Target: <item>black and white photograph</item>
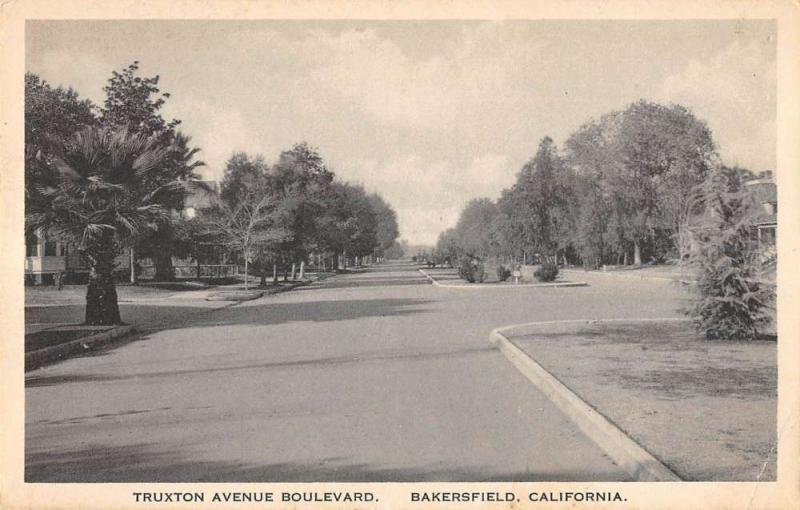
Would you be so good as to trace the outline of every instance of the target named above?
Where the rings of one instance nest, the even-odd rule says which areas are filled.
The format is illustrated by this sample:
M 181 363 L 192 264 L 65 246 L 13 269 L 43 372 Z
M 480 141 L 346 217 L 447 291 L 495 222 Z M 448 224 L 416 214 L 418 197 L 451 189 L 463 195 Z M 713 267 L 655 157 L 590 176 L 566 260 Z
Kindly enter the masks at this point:
M 779 24 L 775 16 L 668 19 L 539 19 L 531 2 L 527 16 L 435 17 L 285 16 L 90 16 L 25 18 L 18 73 L 3 73 L 21 94 L 2 94 L 19 104 L 17 158 L 0 170 L 20 183 L 4 262 L 19 298 L 5 302 L 25 328 L 3 340 L 17 363 L 20 477 L 15 508 L 56 508 L 33 493 L 120 485 L 118 508 L 231 506 L 326 508 L 534 508 L 540 505 L 670 508 L 633 501 L 635 482 L 655 482 L 662 494 L 718 482 L 747 482 L 733 508 L 792 508 L 787 499 L 757 499 L 795 469 L 778 443 L 797 431 L 796 361 L 779 361 L 783 343 L 797 345 L 797 318 L 777 301 L 797 294 L 785 272 L 797 226 L 796 168 L 778 168 L 781 143 L 795 145 L 798 134 L 781 131 L 782 105 L 779 99 Z M 391 502 L 380 490 L 389 482 L 408 489 Z M 694 500 L 684 508 L 714 508 L 713 500 Z M 100 503 L 75 499 L 76 509 Z M 782 495 L 798 495 L 796 481 Z M 795 374 L 780 384 L 787 366 Z

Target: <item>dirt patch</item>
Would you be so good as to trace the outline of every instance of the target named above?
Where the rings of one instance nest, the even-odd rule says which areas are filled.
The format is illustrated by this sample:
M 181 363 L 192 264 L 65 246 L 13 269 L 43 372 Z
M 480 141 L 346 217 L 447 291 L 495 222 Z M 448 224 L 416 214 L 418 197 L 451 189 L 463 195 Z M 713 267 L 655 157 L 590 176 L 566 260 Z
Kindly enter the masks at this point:
M 775 341 L 708 341 L 698 335 L 687 320 L 658 322 L 599 322 L 526 328 L 523 335 L 506 335 L 517 345 L 558 379 L 685 479 L 690 480 L 774 480 L 776 475 L 777 358 Z
M 629 389 L 642 389 L 658 394 L 664 394 L 674 398 L 682 398 L 699 394 L 710 396 L 739 398 L 746 399 L 765 395 L 776 397 L 777 375 L 777 367 L 755 368 L 729 368 L 704 367 L 694 368 L 651 370 L 643 374 L 611 373 L 606 377 L 616 377 L 619 383 Z

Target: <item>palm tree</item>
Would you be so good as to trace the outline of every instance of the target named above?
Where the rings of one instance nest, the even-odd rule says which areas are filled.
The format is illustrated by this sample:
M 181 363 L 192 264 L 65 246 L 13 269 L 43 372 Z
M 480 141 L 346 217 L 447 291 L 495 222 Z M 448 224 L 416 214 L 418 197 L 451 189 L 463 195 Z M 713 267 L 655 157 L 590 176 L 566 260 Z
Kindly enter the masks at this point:
M 198 188 L 205 189 L 198 181 L 199 177 L 196 172 L 199 167 L 205 166 L 205 162 L 195 159 L 200 149 L 190 147 L 191 137 L 187 136 L 179 131 L 170 137 L 161 136 L 161 140 L 170 140 L 162 171 L 148 176 L 146 189 L 155 189 L 168 182 L 177 180 L 188 183 L 196 183 Z M 155 279 L 161 281 L 170 281 L 175 279 L 172 257 L 175 251 L 176 235 L 174 221 L 169 221 L 161 224 L 136 245 L 131 247 L 131 259 L 135 261 L 139 257 L 151 258 L 155 267 Z M 184 208 L 187 189 L 177 189 L 170 193 L 163 193 L 161 203 L 176 212 Z M 131 272 L 131 281 L 135 283 L 135 273 L 132 263 Z
M 89 266 L 89 278 L 86 298 L 85 325 L 121 324 L 121 320 L 113 277 L 114 260 L 120 250 L 169 216 L 168 200 L 183 183 L 176 181 L 165 182 L 156 187 L 147 186 L 153 179 L 153 175 L 161 170 L 169 147 L 153 138 L 130 133 L 125 128 L 116 130 L 107 128 L 87 127 L 66 140 L 51 140 L 48 155 L 39 157 L 44 160 L 45 175 L 30 187 L 36 196 L 32 197 L 26 218 L 26 230 L 50 232 L 75 245 Z

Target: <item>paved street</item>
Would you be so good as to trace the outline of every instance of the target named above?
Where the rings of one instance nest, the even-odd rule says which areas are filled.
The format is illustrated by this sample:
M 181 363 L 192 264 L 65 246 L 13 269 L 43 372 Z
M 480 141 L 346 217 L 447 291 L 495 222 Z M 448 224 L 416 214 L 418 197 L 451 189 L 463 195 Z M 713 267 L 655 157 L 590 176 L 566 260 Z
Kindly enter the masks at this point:
M 579 318 L 676 317 L 683 292 L 672 282 L 573 274 L 591 285 L 578 288 L 449 289 L 433 287 L 410 263 L 391 263 L 232 307 L 212 309 L 203 302 L 184 306 L 143 303 L 122 305 L 123 319 L 148 329 L 139 339 L 118 347 L 30 372 L 26 377 L 26 480 L 31 481 L 366 481 L 623 480 L 628 477 L 589 441 L 488 342 L 489 331 L 498 326 L 529 321 Z M 45 321 L 45 317 L 80 318 L 80 306 L 30 309 L 30 321 Z

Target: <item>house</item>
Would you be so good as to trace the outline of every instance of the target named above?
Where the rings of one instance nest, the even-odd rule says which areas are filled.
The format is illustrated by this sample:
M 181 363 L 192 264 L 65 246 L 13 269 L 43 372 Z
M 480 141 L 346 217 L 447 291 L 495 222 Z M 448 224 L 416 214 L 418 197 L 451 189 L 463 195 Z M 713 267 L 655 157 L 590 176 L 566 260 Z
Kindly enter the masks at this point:
M 73 282 L 82 281 L 88 274 L 88 266 L 75 247 L 40 230 L 26 237 L 25 282 L 30 285 L 37 284 L 53 285 L 63 275 L 67 281 Z M 201 186 L 194 187 L 185 202 L 185 208 L 178 214 L 185 218 L 193 218 L 200 209 L 210 207 L 213 202 L 213 195 L 218 193 L 218 185 L 216 181 L 201 181 Z M 115 260 L 116 271 L 123 273 L 130 273 L 131 261 L 130 253 L 126 252 L 118 255 Z M 186 261 L 176 261 L 176 265 L 186 264 Z
M 774 249 L 776 244 L 777 226 L 777 188 L 771 171 L 765 171 L 758 175 L 755 179 L 745 182 L 745 187 L 760 207 L 757 215 L 755 224 L 756 232 L 759 248 L 764 249 Z
M 30 285 L 37 284 L 53 285 L 62 275 L 71 281 L 79 281 L 88 275 L 88 266 L 75 248 L 69 243 L 57 239 L 40 230 L 26 237 L 25 276 L 25 283 Z M 122 253 L 115 260 L 115 267 L 120 271 L 128 271 L 130 267 L 130 258 Z
M 198 186 L 194 187 L 192 191 L 186 199 L 184 208 L 181 212 L 182 216 L 188 219 L 194 218 L 198 210 L 206 209 L 212 207 L 215 196 L 219 194 L 219 187 L 217 181 L 200 181 Z
M 172 257 L 172 267 L 176 278 L 227 277 L 238 274 L 238 267 L 234 264 L 226 264 L 226 246 L 206 246 L 204 260 L 198 260 L 191 258 L 184 258 Z M 183 209 L 175 214 L 179 217 L 185 219 L 193 219 L 199 211 L 213 207 L 219 194 L 219 184 L 215 181 L 198 181 L 197 185 L 191 187 L 191 191 L 185 200 Z M 153 278 L 156 272 L 154 262 L 148 258 L 138 260 L 140 277 L 146 279 Z

